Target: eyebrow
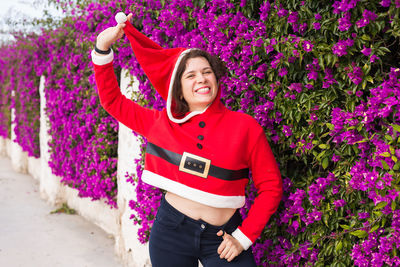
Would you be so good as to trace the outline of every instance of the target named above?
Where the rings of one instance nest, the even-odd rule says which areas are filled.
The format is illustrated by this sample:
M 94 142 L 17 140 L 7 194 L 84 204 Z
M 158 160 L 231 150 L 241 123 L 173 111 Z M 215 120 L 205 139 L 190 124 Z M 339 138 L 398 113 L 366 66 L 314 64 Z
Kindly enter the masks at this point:
M 191 73 L 194 73 L 196 71 L 194 70 L 190 70 L 192 71 L 184 72 L 183 75 L 186 75 Z M 204 68 L 200 71 L 208 70 L 208 69 L 212 70 L 212 68 L 210 67 L 206 67 Z

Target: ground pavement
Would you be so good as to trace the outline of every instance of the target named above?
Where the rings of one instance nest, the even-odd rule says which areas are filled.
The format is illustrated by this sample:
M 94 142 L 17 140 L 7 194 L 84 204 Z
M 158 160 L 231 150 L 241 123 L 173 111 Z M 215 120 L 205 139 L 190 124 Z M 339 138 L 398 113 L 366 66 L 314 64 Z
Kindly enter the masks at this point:
M 0 266 L 5 267 L 111 267 L 122 267 L 114 253 L 114 239 L 98 227 L 90 223 L 78 215 L 70 215 L 62 213 L 50 214 L 55 209 L 39 197 L 39 184 L 31 176 L 18 173 L 12 170 L 10 159 L 0 155 Z

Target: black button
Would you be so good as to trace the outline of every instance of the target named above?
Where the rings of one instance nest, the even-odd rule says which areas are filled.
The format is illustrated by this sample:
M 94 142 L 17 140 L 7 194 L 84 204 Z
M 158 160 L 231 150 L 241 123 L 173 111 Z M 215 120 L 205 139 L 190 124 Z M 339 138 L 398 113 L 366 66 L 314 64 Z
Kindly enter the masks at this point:
M 205 127 L 205 122 L 201 121 L 199 124 L 200 127 L 203 128 Z
M 197 146 L 200 150 L 201 149 L 204 147 L 199 143 L 198 142 Z
M 199 135 L 197 138 L 200 140 L 204 140 L 204 136 L 203 135 Z

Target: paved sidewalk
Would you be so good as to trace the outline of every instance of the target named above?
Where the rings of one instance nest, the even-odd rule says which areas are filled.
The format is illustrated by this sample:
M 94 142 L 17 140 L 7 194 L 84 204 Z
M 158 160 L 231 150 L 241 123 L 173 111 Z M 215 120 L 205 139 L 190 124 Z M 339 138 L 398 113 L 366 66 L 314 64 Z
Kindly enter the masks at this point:
M 40 198 L 38 182 L 34 180 L 31 176 L 18 173 L 12 170 L 10 159 L 0 155 L 0 266 L 11 267 L 67 267 L 118 267 L 122 265 L 114 254 L 114 239 L 106 234 L 103 230 L 87 221 L 78 215 L 58 214 L 49 214 L 55 209 Z

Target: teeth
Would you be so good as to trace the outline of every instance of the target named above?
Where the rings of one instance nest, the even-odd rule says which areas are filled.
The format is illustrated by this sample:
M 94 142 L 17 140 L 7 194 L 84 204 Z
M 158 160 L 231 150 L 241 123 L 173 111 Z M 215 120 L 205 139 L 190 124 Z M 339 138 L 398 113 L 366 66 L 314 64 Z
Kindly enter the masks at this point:
M 206 88 L 201 88 L 197 90 L 196 91 L 196 92 L 201 93 L 205 93 L 209 91 L 211 89 L 208 87 L 204 87 Z

